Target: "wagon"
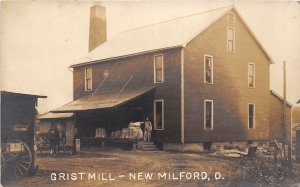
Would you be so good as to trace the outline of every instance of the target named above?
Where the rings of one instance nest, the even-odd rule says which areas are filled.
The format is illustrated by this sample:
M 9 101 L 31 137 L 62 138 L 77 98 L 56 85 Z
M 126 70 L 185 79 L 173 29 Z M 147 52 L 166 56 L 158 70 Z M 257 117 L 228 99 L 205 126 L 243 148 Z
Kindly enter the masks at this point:
M 5 140 L 7 141 L 1 143 L 1 159 L 2 171 L 1 171 L 4 176 L 10 178 L 18 178 L 25 175 L 29 173 L 33 173 L 38 169 L 36 168 L 31 167 L 33 166 L 33 158 L 34 156 L 32 152 L 26 144 L 26 143 L 20 140 L 16 139 L 12 139 L 8 140 Z
M 35 106 L 37 106 L 37 102 L 38 98 L 46 98 L 46 96 L 41 96 L 26 94 L 16 93 L 4 91 L 0 91 L 1 111 L 1 176 L 2 180 L 10 178 L 19 178 L 26 175 L 35 173 L 37 170 L 37 165 L 35 161 L 34 131 L 35 120 L 37 112 Z

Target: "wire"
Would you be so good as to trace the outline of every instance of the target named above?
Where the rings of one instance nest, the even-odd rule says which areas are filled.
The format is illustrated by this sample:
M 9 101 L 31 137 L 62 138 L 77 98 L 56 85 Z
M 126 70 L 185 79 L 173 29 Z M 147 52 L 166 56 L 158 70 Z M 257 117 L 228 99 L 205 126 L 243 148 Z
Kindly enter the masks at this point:
M 232 7 L 232 5 L 228 5 L 230 6 L 219 7 L 221 8 L 212 9 L 207 11 L 201 12 L 196 13 L 185 16 L 172 19 L 159 22 L 152 24 L 146 25 L 139 27 L 134 28 L 132 29 L 126 30 L 120 33 L 130 32 L 128 31 L 130 31 L 139 29 L 155 25 L 163 23 L 172 21 L 181 19 L 193 16 L 202 14 L 210 12 L 217 10 L 223 9 L 225 8 Z

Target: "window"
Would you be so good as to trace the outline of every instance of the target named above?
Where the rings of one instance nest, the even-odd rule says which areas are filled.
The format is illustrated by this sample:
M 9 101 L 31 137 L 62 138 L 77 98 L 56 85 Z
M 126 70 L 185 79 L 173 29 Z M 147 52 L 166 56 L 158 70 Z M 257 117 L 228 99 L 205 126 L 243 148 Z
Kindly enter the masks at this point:
M 85 90 L 87 91 L 91 91 L 92 89 L 92 68 L 86 68 L 85 71 Z
M 204 82 L 207 83 L 212 84 L 213 82 L 213 57 L 211 56 L 205 55 L 204 58 Z
M 248 127 L 249 129 L 253 129 L 255 125 L 255 105 L 253 104 L 248 104 Z
M 155 130 L 163 130 L 164 128 L 164 101 L 162 100 L 155 100 L 154 105 L 154 126 Z
M 204 129 L 213 129 L 213 101 L 211 100 L 205 100 L 204 105 Z
M 164 81 L 164 74 L 163 70 L 164 66 L 163 61 L 163 55 L 157 55 L 155 56 L 154 57 L 154 82 L 156 83 L 160 83 Z
M 251 63 L 249 63 L 248 66 L 248 87 L 250 88 L 254 88 L 255 86 L 255 64 Z
M 228 27 L 227 30 L 227 51 L 230 52 L 235 52 L 235 29 L 233 28 Z
M 235 14 L 233 12 L 229 12 L 227 15 L 227 21 L 230 22 L 235 23 Z

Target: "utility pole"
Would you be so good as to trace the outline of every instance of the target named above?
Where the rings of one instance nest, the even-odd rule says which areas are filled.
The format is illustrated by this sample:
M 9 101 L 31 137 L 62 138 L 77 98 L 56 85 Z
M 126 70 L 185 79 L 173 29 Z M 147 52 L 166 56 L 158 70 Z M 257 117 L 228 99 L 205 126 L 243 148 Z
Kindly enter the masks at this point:
M 291 165 L 292 154 L 291 145 L 292 142 L 291 133 L 289 137 L 288 135 L 288 131 L 289 132 L 287 127 L 286 121 L 285 123 L 286 118 L 285 116 L 286 112 L 285 110 L 287 102 L 286 99 L 286 61 L 284 61 L 283 64 L 283 136 L 284 154 L 285 160 L 289 160 L 288 161 L 288 165 Z M 286 144 L 288 144 L 288 155 L 286 155 Z M 287 159 L 286 158 L 286 156 L 288 156 Z
M 282 144 L 284 160 L 286 160 L 286 139 L 285 122 L 285 114 L 286 98 L 286 61 L 283 61 L 283 105 L 282 112 L 283 110 L 282 115 Z

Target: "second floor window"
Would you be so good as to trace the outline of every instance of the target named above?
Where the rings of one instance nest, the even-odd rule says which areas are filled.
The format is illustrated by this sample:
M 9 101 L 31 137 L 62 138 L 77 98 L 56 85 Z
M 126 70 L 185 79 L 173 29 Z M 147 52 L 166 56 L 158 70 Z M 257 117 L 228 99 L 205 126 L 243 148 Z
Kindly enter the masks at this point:
M 212 84 L 213 82 L 213 57 L 211 56 L 205 55 L 204 58 L 204 83 L 207 83 Z
M 154 82 L 156 83 L 160 83 L 164 82 L 164 68 L 163 55 L 158 55 L 154 56 Z
M 254 88 L 255 86 L 255 65 L 253 63 L 249 63 L 248 66 L 248 87 L 250 88 Z
M 92 68 L 86 68 L 85 71 L 85 90 L 88 91 L 92 90 Z
M 233 28 L 228 27 L 227 30 L 227 51 L 230 52 L 235 52 L 235 29 Z

